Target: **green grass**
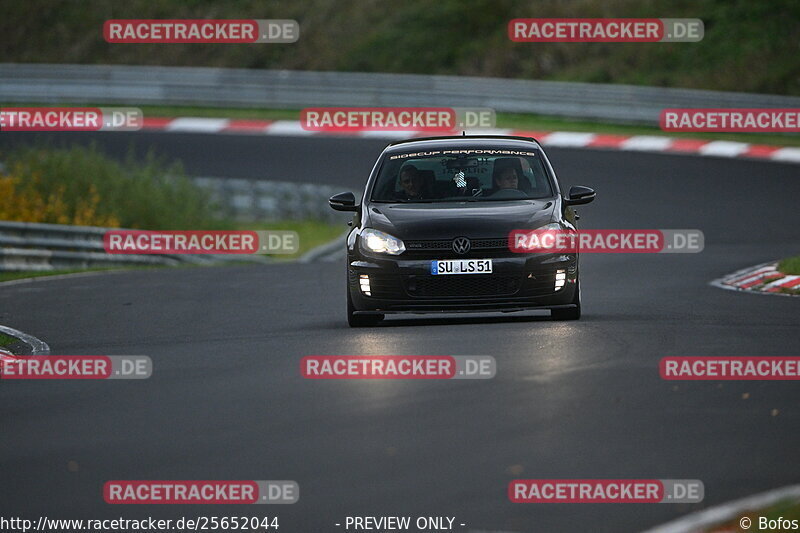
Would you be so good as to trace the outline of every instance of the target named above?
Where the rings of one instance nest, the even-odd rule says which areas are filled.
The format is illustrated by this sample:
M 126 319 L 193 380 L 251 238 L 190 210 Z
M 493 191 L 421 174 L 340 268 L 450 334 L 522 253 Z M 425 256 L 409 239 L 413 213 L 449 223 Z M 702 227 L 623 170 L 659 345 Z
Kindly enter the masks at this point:
M 718 524 L 704 530 L 705 533 L 722 533 L 732 531 L 742 531 L 739 524 L 742 517 L 747 517 L 751 519 L 751 527 L 746 531 L 755 532 L 759 532 L 783 530 L 789 529 L 763 529 L 759 528 L 759 517 L 764 517 L 768 520 L 776 520 L 780 518 L 787 520 L 798 520 L 800 523 L 800 502 L 793 500 L 786 500 L 763 509 L 749 510 L 729 521 L 722 524 Z
M 760 133 L 737 133 L 665 132 L 656 127 L 608 123 L 583 120 L 575 120 L 558 117 L 530 114 L 496 113 L 497 127 L 533 131 L 569 131 L 627 135 L 652 135 L 679 138 L 688 138 L 730 141 L 782 146 L 800 146 L 800 134 Z M 301 110 L 295 109 L 226 108 L 167 106 L 135 106 L 141 109 L 145 117 L 189 117 L 225 118 L 259 120 L 299 120 Z M 37 107 L 49 104 L 32 103 L 30 104 L 0 104 L 0 107 Z M 97 107 L 105 104 L 86 104 Z
M 9 336 L 2 333 L 0 333 L 0 347 L 8 347 L 18 343 L 18 339 Z
M 299 249 L 297 253 L 293 254 L 287 254 L 271 255 L 274 259 L 279 260 L 283 259 L 287 260 L 296 258 L 316 247 L 331 241 L 344 233 L 346 229 L 345 224 L 332 224 L 315 220 L 307 220 L 303 221 L 282 221 L 259 223 L 240 225 L 239 229 L 250 230 L 274 230 L 297 231 L 299 240 Z
M 779 271 L 785 274 L 792 275 L 800 275 L 800 256 L 795 256 L 788 258 L 784 259 L 779 262 L 777 267 Z

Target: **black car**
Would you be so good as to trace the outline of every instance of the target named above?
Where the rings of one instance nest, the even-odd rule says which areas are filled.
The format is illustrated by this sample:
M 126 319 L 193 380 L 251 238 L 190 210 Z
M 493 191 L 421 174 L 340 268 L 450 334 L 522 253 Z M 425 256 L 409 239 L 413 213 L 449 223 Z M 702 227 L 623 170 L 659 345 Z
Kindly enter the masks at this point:
M 354 211 L 353 228 L 347 239 L 347 313 L 350 326 L 374 326 L 389 313 L 517 311 L 538 308 L 550 309 L 553 319 L 572 320 L 580 318 L 581 308 L 578 259 L 577 253 L 515 253 L 509 245 L 509 233 L 521 229 L 545 229 L 576 230 L 576 215 L 570 206 L 592 202 L 596 192 L 586 187 L 572 187 L 568 196 L 563 198 L 554 170 L 538 142 L 532 138 L 501 136 L 460 136 L 408 140 L 392 143 L 381 154 L 369 178 L 360 205 L 351 191 L 330 197 L 330 206 L 337 211 Z

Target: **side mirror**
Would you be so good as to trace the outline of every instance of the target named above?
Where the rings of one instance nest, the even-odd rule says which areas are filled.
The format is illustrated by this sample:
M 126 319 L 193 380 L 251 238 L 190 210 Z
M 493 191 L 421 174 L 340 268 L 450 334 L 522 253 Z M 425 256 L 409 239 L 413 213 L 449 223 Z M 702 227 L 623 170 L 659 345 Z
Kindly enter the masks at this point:
M 570 188 L 568 197 L 564 199 L 564 204 L 568 206 L 587 204 L 591 202 L 595 199 L 596 194 L 594 190 L 588 187 L 582 186 L 574 186 Z
M 351 192 L 344 192 L 335 195 L 329 198 L 329 204 L 331 208 L 337 211 L 350 211 L 354 212 L 358 209 L 355 204 L 355 195 Z

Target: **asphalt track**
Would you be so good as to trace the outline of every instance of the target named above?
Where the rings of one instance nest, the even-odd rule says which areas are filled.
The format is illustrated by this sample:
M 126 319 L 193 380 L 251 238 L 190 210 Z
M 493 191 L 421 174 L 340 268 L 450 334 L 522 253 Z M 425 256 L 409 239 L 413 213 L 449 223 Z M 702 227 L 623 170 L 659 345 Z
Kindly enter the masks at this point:
M 786 164 L 677 155 L 554 149 L 548 151 L 563 183 L 595 186 L 598 200 L 580 209 L 584 228 L 698 228 L 705 232 L 706 248 L 701 254 L 585 255 L 581 266 L 585 317 L 579 322 L 555 322 L 534 314 L 444 318 L 392 318 L 379 328 L 352 330 L 344 323 L 344 262 L 141 271 L 0 287 L 0 322 L 44 339 L 55 354 L 145 354 L 154 359 L 154 377 L 145 381 L 3 382 L 0 388 L 0 507 L 2 516 L 76 518 L 277 515 L 283 532 L 334 532 L 347 515 L 453 516 L 468 529 L 542 532 L 637 531 L 705 507 L 800 481 L 800 388 L 796 382 L 663 382 L 658 375 L 658 360 L 665 355 L 799 355 L 800 299 L 736 293 L 708 286 L 709 281 L 734 270 L 800 252 L 799 166 Z M 294 138 L 151 133 L 53 136 L 56 140 L 95 139 L 111 154 L 122 155 L 131 142 L 183 160 L 190 174 L 336 183 L 359 190 L 384 141 L 328 137 Z M 301 485 L 300 502 L 291 506 L 110 506 L 102 501 L 102 484 L 111 479 L 293 479 Z M 314 354 L 494 355 L 498 377 L 483 381 L 312 381 L 299 377 L 299 358 Z M 506 495 L 508 482 L 517 478 L 662 478 L 703 480 L 707 497 L 701 505 L 639 504 L 511 504 Z M 0 147 L 40 138 L 25 134 L 2 134 Z

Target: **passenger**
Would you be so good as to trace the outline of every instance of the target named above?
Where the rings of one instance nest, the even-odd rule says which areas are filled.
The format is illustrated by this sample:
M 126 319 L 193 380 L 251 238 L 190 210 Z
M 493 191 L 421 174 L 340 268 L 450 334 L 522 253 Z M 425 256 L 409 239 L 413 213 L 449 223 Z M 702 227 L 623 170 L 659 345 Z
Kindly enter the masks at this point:
M 510 189 L 519 190 L 519 177 L 515 169 L 511 167 L 507 167 L 499 171 L 499 173 L 495 175 L 493 186 L 495 191 L 506 189 Z

